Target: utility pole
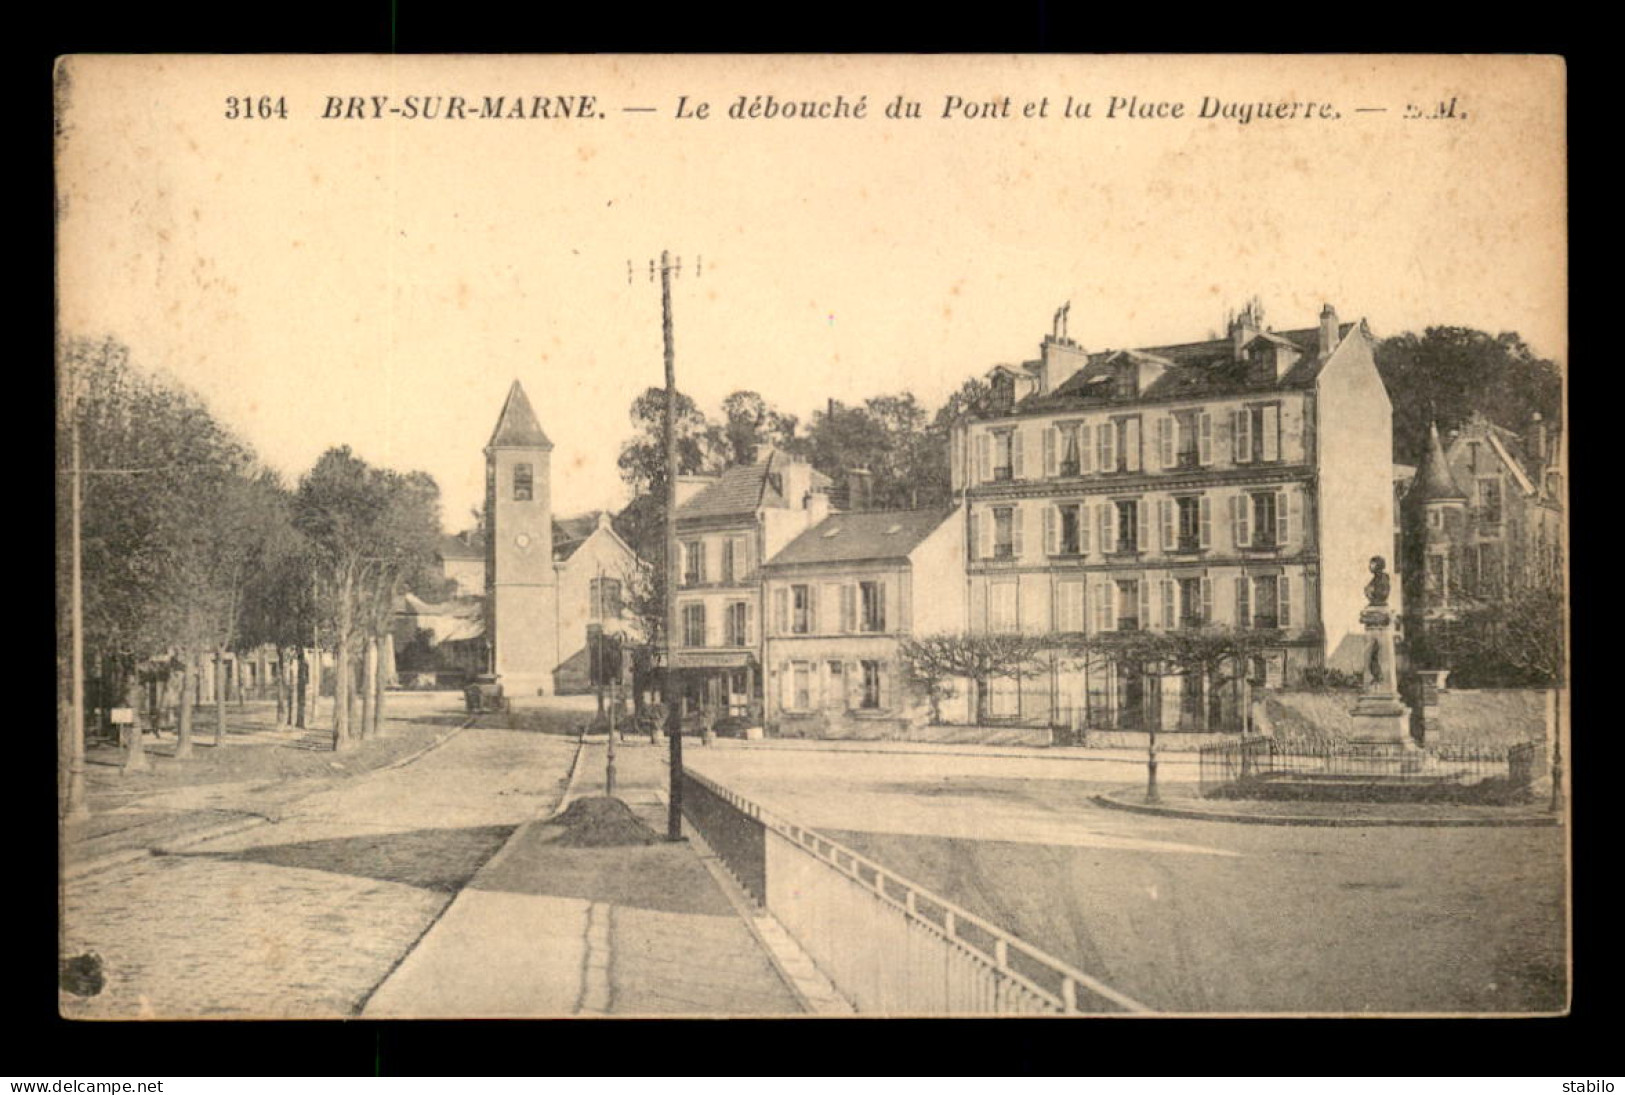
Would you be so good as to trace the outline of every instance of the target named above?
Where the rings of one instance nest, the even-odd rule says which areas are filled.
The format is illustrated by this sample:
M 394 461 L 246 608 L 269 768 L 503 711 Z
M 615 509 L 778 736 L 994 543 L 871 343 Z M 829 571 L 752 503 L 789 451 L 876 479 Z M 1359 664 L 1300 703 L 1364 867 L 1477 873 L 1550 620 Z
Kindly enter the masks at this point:
M 681 720 L 675 659 L 679 621 L 676 596 L 679 574 L 676 510 L 678 505 L 676 422 L 676 396 L 671 295 L 671 277 L 681 272 L 681 259 L 673 260 L 668 252 L 663 251 L 658 264 L 662 293 L 662 325 L 666 395 L 663 422 L 666 476 L 665 545 L 664 575 L 665 579 L 665 662 L 662 674 L 662 692 L 665 703 L 669 751 L 668 840 L 682 840 L 682 790 L 683 776 Z M 656 263 L 651 259 L 650 274 L 653 280 Z M 628 263 L 628 277 L 631 282 L 632 266 Z M 702 266 L 696 261 L 696 277 Z

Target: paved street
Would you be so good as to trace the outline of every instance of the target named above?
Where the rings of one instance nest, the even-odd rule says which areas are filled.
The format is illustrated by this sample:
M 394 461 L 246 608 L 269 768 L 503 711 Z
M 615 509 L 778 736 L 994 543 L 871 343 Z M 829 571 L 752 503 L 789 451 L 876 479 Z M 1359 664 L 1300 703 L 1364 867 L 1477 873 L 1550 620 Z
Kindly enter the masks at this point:
M 778 1016 L 799 1014 L 802 1009 L 723 892 L 689 845 L 662 843 L 596 847 L 564 847 L 565 827 L 538 820 L 522 827 L 513 840 L 475 875 L 444 915 L 370 999 L 363 1014 L 369 1018 L 410 1017 L 515 1018 L 584 1015 L 647 1016 L 673 1015 Z M 665 833 L 663 750 L 629 744 L 618 749 L 617 794 L 652 833 Z M 601 743 L 585 750 L 574 793 L 578 799 L 602 794 L 606 755 Z
M 187 848 L 178 854 L 147 858 L 65 883 L 62 954 L 98 953 L 104 962 L 107 987 L 93 998 L 61 994 L 63 1014 L 77 1018 L 350 1017 L 474 873 L 520 824 L 556 806 L 575 745 L 565 736 L 516 730 L 474 728 L 462 732 L 413 763 L 318 791 L 287 806 L 279 822 Z
M 1144 782 L 1144 768 L 1131 763 L 977 757 L 721 748 L 689 751 L 694 768 L 792 819 L 813 826 L 1161 1010 L 1200 1012 L 1519 1012 L 1560 1010 L 1564 1003 L 1564 831 L 1556 828 L 1302 828 L 1180 820 L 1107 811 L 1088 801 L 1099 790 Z M 1194 778 L 1194 767 L 1172 765 L 1163 770 L 1163 779 Z

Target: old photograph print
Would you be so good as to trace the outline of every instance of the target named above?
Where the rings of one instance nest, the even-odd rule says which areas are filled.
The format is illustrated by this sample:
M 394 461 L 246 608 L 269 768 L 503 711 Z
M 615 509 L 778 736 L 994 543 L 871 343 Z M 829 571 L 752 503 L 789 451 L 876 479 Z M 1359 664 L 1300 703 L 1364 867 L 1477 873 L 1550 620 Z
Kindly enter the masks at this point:
M 1561 59 L 1535 56 L 78 56 L 56 66 L 59 1013 L 72 1020 L 347 1018 L 1562 1015 L 1570 1005 L 1566 74 Z

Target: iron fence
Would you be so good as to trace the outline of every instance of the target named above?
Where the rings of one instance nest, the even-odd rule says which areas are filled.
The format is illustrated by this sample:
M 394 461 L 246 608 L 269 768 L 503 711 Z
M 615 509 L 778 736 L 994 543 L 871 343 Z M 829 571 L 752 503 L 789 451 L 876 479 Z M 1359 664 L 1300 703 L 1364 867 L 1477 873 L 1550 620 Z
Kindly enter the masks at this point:
M 905 1015 L 1142 1013 L 1150 1009 L 1079 970 L 817 832 L 777 816 L 719 784 L 685 768 L 684 814 L 732 873 L 744 883 L 860 1013 Z
M 1269 737 L 1251 737 L 1203 746 L 1198 750 L 1200 791 L 1203 796 L 1270 797 L 1320 797 L 1309 792 L 1308 787 L 1343 789 L 1349 797 L 1360 797 L 1359 792 L 1386 798 L 1481 800 L 1490 802 L 1514 800 L 1530 793 L 1540 759 L 1541 745 L 1533 742 L 1507 747 L 1444 746 L 1400 750 L 1372 748 L 1346 743 L 1317 744 L 1281 743 Z

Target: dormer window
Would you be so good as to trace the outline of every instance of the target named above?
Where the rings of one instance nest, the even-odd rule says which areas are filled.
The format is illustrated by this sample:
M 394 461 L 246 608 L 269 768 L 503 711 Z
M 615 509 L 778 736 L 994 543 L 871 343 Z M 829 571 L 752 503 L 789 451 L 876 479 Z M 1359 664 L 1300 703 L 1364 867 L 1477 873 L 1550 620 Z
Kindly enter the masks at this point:
M 1135 399 L 1138 395 L 1138 369 L 1133 361 L 1122 361 L 1117 364 L 1114 379 L 1114 393 L 1118 399 Z

